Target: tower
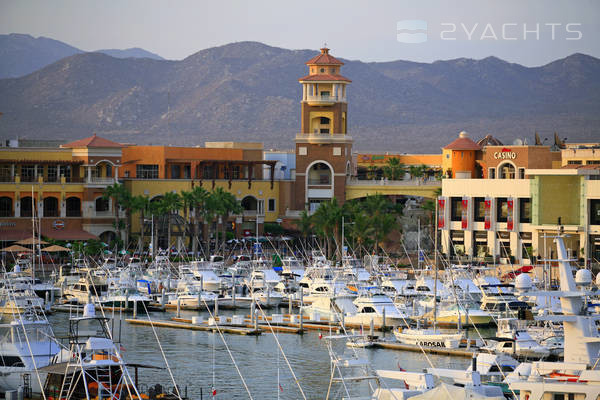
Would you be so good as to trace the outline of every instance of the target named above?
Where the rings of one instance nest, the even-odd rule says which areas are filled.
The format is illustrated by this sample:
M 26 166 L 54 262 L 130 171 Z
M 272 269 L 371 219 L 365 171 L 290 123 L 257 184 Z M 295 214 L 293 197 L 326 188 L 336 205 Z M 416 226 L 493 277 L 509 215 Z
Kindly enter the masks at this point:
M 335 197 L 340 203 L 344 203 L 346 181 L 353 169 L 352 160 L 352 139 L 347 133 L 347 106 L 346 87 L 351 81 L 339 73 L 343 63 L 331 55 L 325 46 L 318 55 L 305 63 L 309 68 L 309 75 L 298 79 L 303 88 L 301 106 L 301 131 L 296 137 L 296 209 L 304 209 L 308 204 L 309 210 L 314 211 L 321 202 Z

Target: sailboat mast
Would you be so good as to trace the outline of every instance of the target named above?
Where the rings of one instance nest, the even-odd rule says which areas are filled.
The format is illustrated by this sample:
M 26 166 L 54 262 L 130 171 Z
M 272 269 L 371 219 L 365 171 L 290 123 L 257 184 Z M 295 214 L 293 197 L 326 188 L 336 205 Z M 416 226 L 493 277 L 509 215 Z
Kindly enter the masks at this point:
M 438 236 L 437 232 L 438 224 L 438 204 L 437 197 L 436 195 L 435 204 L 435 220 L 434 237 L 435 235 L 434 242 L 434 306 L 433 310 L 434 324 L 434 332 L 437 324 L 437 292 L 438 270 L 437 250 L 438 244 Z
M 32 221 L 32 228 L 33 248 L 32 257 L 31 274 L 32 280 L 35 279 L 35 259 L 36 255 L 35 248 L 35 207 L 34 188 L 32 184 L 31 191 L 31 196 L 32 218 L 31 223 Z

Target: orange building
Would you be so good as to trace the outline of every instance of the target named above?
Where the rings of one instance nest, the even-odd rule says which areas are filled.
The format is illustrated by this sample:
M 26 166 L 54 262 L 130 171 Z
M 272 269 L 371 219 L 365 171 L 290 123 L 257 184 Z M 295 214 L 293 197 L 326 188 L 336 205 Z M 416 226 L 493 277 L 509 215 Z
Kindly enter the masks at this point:
M 478 177 L 476 160 L 477 152 L 481 150 L 481 146 L 472 140 L 465 131 L 460 133 L 458 138 L 442 149 L 442 164 L 443 170 L 450 178 L 474 178 Z

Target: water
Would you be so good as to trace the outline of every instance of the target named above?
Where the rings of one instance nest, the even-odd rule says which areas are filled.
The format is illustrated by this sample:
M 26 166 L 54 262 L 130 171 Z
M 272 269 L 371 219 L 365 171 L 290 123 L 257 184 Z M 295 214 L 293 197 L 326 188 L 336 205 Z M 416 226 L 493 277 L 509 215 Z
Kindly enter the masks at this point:
M 176 382 L 183 393 L 186 388 L 190 399 L 210 399 L 213 386 L 217 392 L 216 399 L 246 399 L 250 398 L 223 341 L 218 333 L 166 328 L 155 328 Z M 259 336 L 246 336 L 223 334 L 227 344 L 253 399 L 303 399 L 300 391 L 282 355 L 278 350 L 273 334 L 264 333 Z M 325 339 L 319 339 L 319 332 L 309 331 L 303 335 L 279 333 L 277 337 L 307 399 L 325 399 L 330 376 L 330 361 Z M 165 363 L 155 336 L 151 327 L 132 325 L 122 321 L 121 339 L 126 362 L 165 367 Z M 357 351 L 369 360 L 373 368 L 397 370 L 399 366 L 408 371 L 418 371 L 431 366 L 424 354 L 381 349 L 353 349 L 346 347 L 342 340 L 333 344 L 336 353 Z M 140 388 L 144 389 L 159 382 L 168 389 L 174 386 L 167 369 L 154 369 L 140 368 L 139 373 Z M 427 355 L 432 365 L 441 368 L 466 368 L 470 363 L 469 359 L 432 355 Z M 57 336 L 65 336 L 68 328 L 68 313 L 58 313 L 49 317 Z M 350 395 L 369 395 L 368 383 L 350 384 Z M 151 313 L 152 320 L 163 320 L 171 318 L 174 313 Z M 332 391 L 337 399 L 345 395 L 341 384 L 334 384 Z M 189 317 L 200 314 L 207 318 L 209 313 L 182 312 L 182 317 Z M 398 387 L 402 382 L 387 381 L 390 387 Z M 348 371 L 344 376 L 355 376 L 361 373 Z M 115 329 L 118 338 L 118 324 L 116 320 Z M 129 372 L 133 376 L 133 368 L 129 368 Z

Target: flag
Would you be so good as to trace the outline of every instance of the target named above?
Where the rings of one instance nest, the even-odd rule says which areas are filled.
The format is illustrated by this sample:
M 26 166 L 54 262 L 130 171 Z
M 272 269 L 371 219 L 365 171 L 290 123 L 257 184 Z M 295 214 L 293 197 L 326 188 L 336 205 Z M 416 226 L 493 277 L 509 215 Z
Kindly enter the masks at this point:
M 126 350 L 124 346 L 121 345 L 123 344 L 119 344 L 119 350 L 123 352 L 127 351 Z
M 321 338 L 322 340 L 322 334 L 319 330 L 319 336 L 318 334 L 320 340 Z
M 217 393 L 216 389 L 213 389 L 212 391 L 212 395 L 213 397 L 217 395 Z
M 406 372 L 406 370 L 404 370 L 400 365 L 398 361 L 397 365 L 399 370 L 403 372 Z M 404 382 L 406 391 L 407 390 L 409 390 L 409 386 L 406 382 L 405 380 Z
M 281 385 L 279 384 L 278 384 L 280 391 L 283 392 L 283 389 Z

